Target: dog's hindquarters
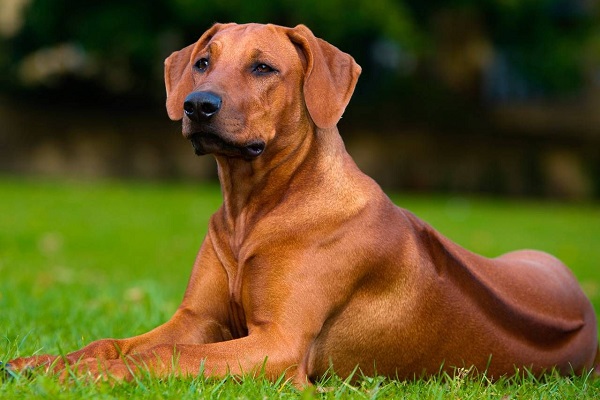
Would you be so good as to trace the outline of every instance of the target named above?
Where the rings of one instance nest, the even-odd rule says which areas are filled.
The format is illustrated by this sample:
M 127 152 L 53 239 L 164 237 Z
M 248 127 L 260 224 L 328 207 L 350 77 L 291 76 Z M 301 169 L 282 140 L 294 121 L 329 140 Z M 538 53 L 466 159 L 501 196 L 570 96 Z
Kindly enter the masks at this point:
M 597 346 L 597 326 L 593 309 L 571 272 L 559 260 L 545 253 L 527 250 L 508 253 L 495 259 L 486 258 L 467 251 L 446 238 L 409 212 L 398 209 L 386 215 L 384 224 L 369 232 L 368 237 L 379 235 L 380 257 L 370 254 L 370 270 L 346 305 L 325 323 L 311 350 L 311 375 L 319 375 L 332 366 L 337 373 L 346 377 L 357 364 L 363 373 L 411 378 L 438 373 L 441 368 L 450 372 L 452 368 L 474 366 L 480 372 L 485 372 L 491 377 L 515 374 L 515 368 L 525 367 L 536 375 L 557 367 L 560 373 L 585 372 L 593 367 Z

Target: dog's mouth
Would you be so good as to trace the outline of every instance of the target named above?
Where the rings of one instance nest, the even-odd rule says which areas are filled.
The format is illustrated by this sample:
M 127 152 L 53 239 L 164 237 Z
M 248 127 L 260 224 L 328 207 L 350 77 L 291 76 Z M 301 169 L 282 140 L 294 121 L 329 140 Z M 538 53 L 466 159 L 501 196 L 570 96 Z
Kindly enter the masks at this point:
M 196 155 L 215 154 L 223 155 L 231 157 L 241 157 L 248 160 L 254 159 L 259 156 L 264 152 L 266 145 L 264 141 L 259 140 L 255 140 L 245 144 L 238 144 L 228 141 L 217 135 L 212 133 L 195 133 L 188 137 L 195 151 Z

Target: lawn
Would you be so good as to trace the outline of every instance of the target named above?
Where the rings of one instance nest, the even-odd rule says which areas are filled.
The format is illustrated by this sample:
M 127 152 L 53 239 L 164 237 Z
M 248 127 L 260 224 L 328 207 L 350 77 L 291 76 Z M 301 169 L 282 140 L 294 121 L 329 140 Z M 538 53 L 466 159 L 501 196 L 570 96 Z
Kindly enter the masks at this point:
M 101 337 L 125 337 L 144 332 L 165 321 L 175 310 L 182 296 L 196 252 L 205 234 L 208 218 L 219 206 L 221 199 L 217 185 L 159 184 L 128 182 L 81 182 L 32 180 L 4 177 L 0 179 L 0 360 L 6 361 L 17 355 L 28 355 L 36 352 L 65 353 Z M 378 377 L 364 377 L 352 385 L 332 376 L 302 393 L 282 381 L 271 383 L 259 378 L 209 380 L 201 378 L 158 380 L 143 376 L 139 382 L 111 386 L 72 382 L 68 385 L 60 384 L 55 377 L 39 374 L 29 378 L 0 379 L 0 398 L 178 398 L 270 398 L 274 397 L 323 398 L 585 398 L 600 397 L 600 381 L 586 378 L 563 378 L 552 376 L 539 380 L 527 377 L 490 383 L 482 378 L 440 376 L 427 381 L 399 382 Z M 570 265 L 597 309 L 600 310 L 600 206 L 453 196 L 390 195 L 396 203 L 411 210 L 461 245 L 488 256 L 519 248 L 534 248 L 551 252 Z

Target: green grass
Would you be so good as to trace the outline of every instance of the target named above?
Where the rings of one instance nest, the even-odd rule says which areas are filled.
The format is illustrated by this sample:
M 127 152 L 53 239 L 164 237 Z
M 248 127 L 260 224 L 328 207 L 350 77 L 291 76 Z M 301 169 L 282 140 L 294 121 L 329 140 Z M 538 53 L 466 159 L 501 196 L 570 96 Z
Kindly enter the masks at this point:
M 102 337 L 127 337 L 147 331 L 169 318 L 180 302 L 196 252 L 206 231 L 208 219 L 222 201 L 216 185 L 144 184 L 132 182 L 78 182 L 27 180 L 5 177 L 0 179 L 0 360 L 6 361 L 16 356 L 37 353 L 66 353 Z M 201 378 L 155 380 L 146 376 L 138 382 L 107 386 L 75 381 L 66 386 L 52 376 L 37 374 L 30 378 L 0 379 L 0 399 L 35 398 L 255 398 L 291 397 L 296 398 L 585 398 L 600 397 L 600 381 L 584 377 L 566 378 L 551 376 L 538 380 L 529 377 L 504 380 L 491 384 L 483 378 L 441 376 L 426 381 L 402 382 L 375 377 L 364 377 L 351 384 L 334 377 L 326 378 L 314 388 L 300 393 L 283 381 L 271 383 L 259 378 L 213 380 Z M 600 206 L 596 204 L 581 205 L 523 201 L 511 201 L 469 197 L 391 195 L 396 203 L 411 210 L 461 245 L 491 257 L 516 248 L 537 248 L 555 254 L 572 268 L 596 308 L 600 311 Z

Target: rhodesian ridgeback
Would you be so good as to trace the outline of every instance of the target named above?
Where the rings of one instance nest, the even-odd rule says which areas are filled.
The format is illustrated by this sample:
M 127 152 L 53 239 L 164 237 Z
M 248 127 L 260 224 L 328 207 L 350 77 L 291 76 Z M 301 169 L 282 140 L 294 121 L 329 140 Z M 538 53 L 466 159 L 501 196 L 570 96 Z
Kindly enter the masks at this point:
M 169 321 L 145 334 L 126 339 L 102 339 L 63 357 L 41 356 L 15 359 L 8 364 L 15 370 L 42 365 L 59 372 L 69 363 L 75 372 L 101 378 L 131 379 L 136 372 L 146 368 L 158 376 L 185 375 L 265 374 L 273 379 L 285 375 L 299 385 L 307 384 L 331 370 L 345 378 L 358 368 L 366 375 L 377 374 L 403 379 L 411 379 L 469 366 L 493 378 L 527 370 L 537 375 L 554 368 L 564 375 L 593 370 L 598 349 L 597 324 L 594 310 L 570 271 L 558 259 L 539 251 L 516 251 L 490 259 L 461 248 L 414 215 L 394 205 L 375 182 L 360 171 L 346 151 L 336 126 L 352 95 L 361 70 L 352 57 L 313 35 L 304 25 L 293 28 L 254 24 L 215 24 L 197 42 L 167 57 L 165 66 L 168 117 L 182 121 L 183 136 L 191 141 L 197 155 L 214 154 L 223 195 L 223 205 L 211 218 L 207 234 L 196 259 L 182 303 Z

